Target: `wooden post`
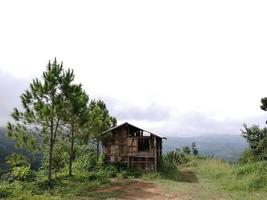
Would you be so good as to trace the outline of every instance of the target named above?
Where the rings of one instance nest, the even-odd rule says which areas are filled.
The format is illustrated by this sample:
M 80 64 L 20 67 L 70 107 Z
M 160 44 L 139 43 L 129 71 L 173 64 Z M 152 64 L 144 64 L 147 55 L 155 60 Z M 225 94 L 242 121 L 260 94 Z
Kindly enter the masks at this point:
M 127 143 L 127 168 L 130 168 L 130 163 L 129 150 L 128 140 L 129 134 L 129 127 L 127 124 L 127 139 L 126 137 Z
M 155 164 L 154 169 L 156 173 L 157 170 L 157 149 L 156 138 L 154 135 L 154 166 Z

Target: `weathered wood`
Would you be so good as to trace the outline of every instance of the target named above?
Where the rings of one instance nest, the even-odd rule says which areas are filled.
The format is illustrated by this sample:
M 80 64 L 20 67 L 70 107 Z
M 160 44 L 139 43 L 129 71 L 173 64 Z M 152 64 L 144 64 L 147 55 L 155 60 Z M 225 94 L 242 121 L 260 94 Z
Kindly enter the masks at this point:
M 154 155 L 155 153 L 154 158 L 154 170 L 157 171 L 157 146 L 156 137 L 154 137 L 154 149 L 155 147 Z
M 128 166 L 127 167 L 143 169 L 152 170 L 156 171 L 158 163 L 161 158 L 162 150 L 162 138 L 161 138 L 154 134 L 150 134 L 149 136 L 143 136 L 143 130 L 137 128 L 126 123 L 125 125 L 118 128 L 111 129 L 112 135 L 103 142 L 103 152 L 108 162 L 113 162 L 120 161 Z

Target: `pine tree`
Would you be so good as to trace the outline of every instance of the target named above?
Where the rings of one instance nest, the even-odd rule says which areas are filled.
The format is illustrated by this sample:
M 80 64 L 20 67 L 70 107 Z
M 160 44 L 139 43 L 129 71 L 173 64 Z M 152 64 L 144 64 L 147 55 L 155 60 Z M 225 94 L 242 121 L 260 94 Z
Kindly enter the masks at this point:
M 74 160 L 75 156 L 75 142 L 83 136 L 81 135 L 85 133 L 85 131 L 86 127 L 89 120 L 89 113 L 88 104 L 89 98 L 84 90 L 83 90 L 81 85 L 73 85 L 65 91 L 67 100 L 66 103 L 65 116 L 64 120 L 67 125 L 67 128 L 65 132 L 64 137 L 66 137 L 69 143 L 69 148 L 68 152 L 69 156 L 69 176 L 72 176 L 72 164 Z
M 34 79 L 27 90 L 21 95 L 21 100 L 23 108 L 20 112 L 16 107 L 11 115 L 16 123 L 8 123 L 8 135 L 13 138 L 17 139 L 17 145 L 21 147 L 27 147 L 28 149 L 33 150 L 40 146 L 43 152 L 46 148 L 48 152 L 48 179 L 50 182 L 52 175 L 52 168 L 53 152 L 57 139 L 59 133 L 63 130 L 64 120 L 63 120 L 66 96 L 64 96 L 63 90 L 67 90 L 70 86 L 74 78 L 73 71 L 68 69 L 67 71 L 63 71 L 63 63 L 59 64 L 56 59 L 52 63 L 49 61 L 47 68 L 40 79 Z
M 115 117 L 110 116 L 109 112 L 104 102 L 101 100 L 95 101 L 97 100 L 92 100 L 89 106 L 90 117 L 89 118 L 89 132 L 90 134 L 88 138 L 93 138 L 96 143 L 96 150 L 97 159 L 98 159 L 100 151 L 100 141 L 104 139 L 105 135 L 102 135 L 102 131 L 103 132 L 112 127 L 116 126 L 117 121 Z

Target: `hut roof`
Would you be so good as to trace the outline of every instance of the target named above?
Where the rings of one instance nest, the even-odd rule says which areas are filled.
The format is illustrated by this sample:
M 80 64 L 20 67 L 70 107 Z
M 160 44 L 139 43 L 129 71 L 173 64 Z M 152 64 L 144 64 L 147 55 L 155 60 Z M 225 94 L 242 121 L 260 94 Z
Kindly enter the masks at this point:
M 140 128 L 127 122 L 124 123 L 109 129 L 101 133 L 104 134 L 111 131 L 115 130 L 124 126 L 129 126 L 135 129 L 140 130 L 141 130 L 155 136 L 163 139 L 168 139 L 165 137 L 150 131 Z

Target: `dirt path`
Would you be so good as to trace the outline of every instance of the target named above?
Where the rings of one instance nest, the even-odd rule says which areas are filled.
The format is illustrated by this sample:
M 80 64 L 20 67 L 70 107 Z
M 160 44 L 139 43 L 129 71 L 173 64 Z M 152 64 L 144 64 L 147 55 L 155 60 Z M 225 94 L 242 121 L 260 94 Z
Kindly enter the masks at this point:
M 160 200 L 179 199 L 183 199 L 176 196 L 177 195 L 174 196 L 164 193 L 159 186 L 158 186 L 153 183 L 139 179 L 136 179 L 132 180 L 126 184 L 116 185 L 100 190 L 100 192 L 108 192 L 123 191 L 123 194 L 117 199 L 136 200 L 142 199 L 149 200 Z M 114 180 L 114 182 L 119 183 L 119 181 L 118 180 Z

